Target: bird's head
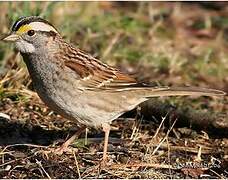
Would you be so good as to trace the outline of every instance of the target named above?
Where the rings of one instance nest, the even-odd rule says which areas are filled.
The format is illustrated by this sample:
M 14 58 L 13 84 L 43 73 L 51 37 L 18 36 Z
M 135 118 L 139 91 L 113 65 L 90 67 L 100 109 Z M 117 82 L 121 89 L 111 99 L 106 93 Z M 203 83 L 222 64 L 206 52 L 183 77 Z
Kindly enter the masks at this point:
M 50 40 L 53 40 L 56 36 L 60 35 L 59 34 L 55 27 L 47 21 L 39 17 L 35 16 L 31 16 L 27 17 L 22 17 L 17 20 L 12 26 L 10 34 L 8 35 L 4 38 L 1 40 L 8 42 L 14 42 L 16 46 L 16 49 L 22 53 L 26 54 L 29 53 L 35 53 L 37 49 L 41 48 L 45 48 Z

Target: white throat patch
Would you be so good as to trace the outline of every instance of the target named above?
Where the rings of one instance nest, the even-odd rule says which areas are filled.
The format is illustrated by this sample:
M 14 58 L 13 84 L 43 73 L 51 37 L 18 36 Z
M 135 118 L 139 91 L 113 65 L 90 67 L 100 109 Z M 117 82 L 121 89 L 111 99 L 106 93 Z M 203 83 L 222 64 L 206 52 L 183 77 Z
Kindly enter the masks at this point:
M 22 53 L 31 53 L 35 52 L 35 48 L 33 44 L 27 42 L 21 39 L 15 42 L 16 48 L 16 49 Z

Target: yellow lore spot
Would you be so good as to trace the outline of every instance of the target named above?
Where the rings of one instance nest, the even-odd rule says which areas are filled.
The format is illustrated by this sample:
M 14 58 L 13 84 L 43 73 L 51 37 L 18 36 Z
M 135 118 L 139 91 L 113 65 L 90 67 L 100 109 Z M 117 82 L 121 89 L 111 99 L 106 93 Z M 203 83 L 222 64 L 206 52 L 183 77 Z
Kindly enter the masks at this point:
M 29 25 L 25 25 L 21 26 L 17 31 L 16 34 L 20 35 L 24 33 L 30 31 L 28 30 L 32 30 L 32 27 Z

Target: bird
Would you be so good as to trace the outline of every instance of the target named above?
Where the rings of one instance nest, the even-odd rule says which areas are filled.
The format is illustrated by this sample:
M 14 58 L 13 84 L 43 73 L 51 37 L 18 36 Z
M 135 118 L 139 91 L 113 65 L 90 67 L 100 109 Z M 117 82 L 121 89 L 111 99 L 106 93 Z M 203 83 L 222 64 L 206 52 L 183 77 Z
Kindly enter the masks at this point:
M 103 163 L 107 158 L 107 150 L 111 122 L 116 119 L 124 113 L 133 109 L 142 103 L 154 97 L 167 96 L 185 96 L 189 95 L 214 96 L 222 96 L 226 93 L 219 90 L 195 87 L 183 87 L 153 86 L 139 82 L 133 77 L 117 69 L 106 64 L 84 51 L 76 47 L 65 41 L 58 30 L 48 21 L 38 16 L 29 16 L 25 17 L 20 17 L 12 26 L 9 34 L 1 40 L 5 42 L 13 42 L 16 48 L 20 53 L 26 65 L 32 81 L 35 90 L 43 102 L 52 110 L 68 120 L 74 121 L 82 125 L 82 130 L 86 127 L 92 127 L 104 130 Z M 59 148 L 64 151 L 74 140 L 81 130 L 79 130 Z

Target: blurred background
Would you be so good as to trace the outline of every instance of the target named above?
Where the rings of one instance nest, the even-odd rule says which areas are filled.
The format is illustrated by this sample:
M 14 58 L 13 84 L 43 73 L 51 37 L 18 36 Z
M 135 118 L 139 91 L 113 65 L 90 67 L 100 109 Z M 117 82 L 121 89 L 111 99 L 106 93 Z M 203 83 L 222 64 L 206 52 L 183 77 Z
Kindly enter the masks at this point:
M 107 2 L 0 2 L 0 37 L 9 32 L 12 25 L 20 16 L 38 15 L 46 19 L 53 24 L 67 41 L 88 52 L 102 61 L 119 68 L 135 77 L 140 81 L 153 82 L 164 85 L 181 86 L 189 85 L 219 89 L 228 92 L 228 2 Z M 173 171 L 166 168 L 156 171 L 145 166 L 145 172 L 139 167 L 133 166 L 125 169 L 110 167 L 109 171 L 104 171 L 98 176 L 96 162 L 100 154 L 90 154 L 90 152 L 100 152 L 102 148 L 97 142 L 86 146 L 81 141 L 78 158 L 80 170 L 75 165 L 75 155 L 70 155 L 58 157 L 51 155 L 39 155 L 40 147 L 5 147 L 4 145 L 19 143 L 29 143 L 41 145 L 50 145 L 57 140 L 66 138 L 77 130 L 77 126 L 55 114 L 45 106 L 35 94 L 25 65 L 21 57 L 15 50 L 13 45 L 0 42 L 0 153 L 0 167 L 10 170 L 0 170 L 3 174 L 0 178 L 49 178 L 37 163 L 37 159 L 41 162 L 51 178 L 78 178 L 82 172 L 82 177 L 113 178 L 183 178 L 187 177 L 196 178 L 205 172 L 198 169 L 189 176 L 187 171 Z M 112 147 L 118 154 L 113 153 L 112 158 L 121 165 L 131 162 L 136 163 L 174 163 L 181 161 L 185 162 L 195 160 L 198 149 L 202 147 L 202 158 L 206 163 L 210 162 L 210 158 L 217 158 L 222 168 L 207 172 L 214 178 L 227 178 L 228 158 L 227 144 L 228 114 L 228 98 L 184 97 L 186 98 L 172 97 L 147 104 L 148 108 L 143 117 L 146 121 L 135 122 L 138 116 L 131 115 L 131 120 L 114 122 L 116 130 L 111 132 L 111 137 L 115 137 L 119 140 L 128 139 L 123 143 L 116 143 L 124 148 Z M 167 141 L 167 146 L 163 144 L 157 155 L 151 154 L 162 138 L 168 136 L 169 128 L 173 119 L 186 123 L 183 128 L 177 128 L 171 132 Z M 89 136 L 95 139 L 103 136 L 100 131 L 90 129 Z M 164 116 L 167 123 L 157 134 L 156 129 L 161 128 L 159 125 Z M 194 131 L 193 124 L 197 126 L 206 131 Z M 171 105 L 174 112 L 169 114 Z M 221 136 L 217 137 L 219 132 L 224 132 Z M 209 137 L 207 133 L 211 133 L 213 137 Z M 102 140 L 98 140 L 102 146 Z
M 206 87 L 216 88 L 228 91 L 228 22 L 227 3 L 223 2 L 135 2 L 30 2 L 0 2 L 0 20 L 2 25 L 0 29 L 0 34 L 8 33 L 9 29 L 18 17 L 23 16 L 38 15 L 45 18 L 51 22 L 67 40 L 100 59 L 105 62 L 111 65 L 116 66 L 129 73 L 137 76 L 140 79 L 151 81 L 158 81 L 167 85 L 173 84 L 180 85 L 200 85 Z M 4 74 L 10 69 L 15 69 L 17 65 L 21 66 L 21 58 L 17 56 L 17 63 L 14 67 L 10 66 L 16 62 L 12 57 L 12 45 L 0 43 L 0 75 Z

